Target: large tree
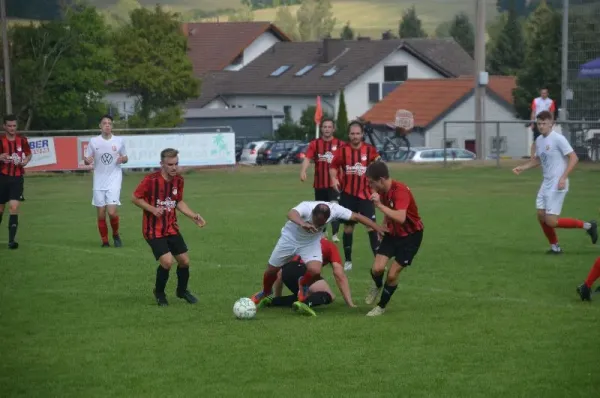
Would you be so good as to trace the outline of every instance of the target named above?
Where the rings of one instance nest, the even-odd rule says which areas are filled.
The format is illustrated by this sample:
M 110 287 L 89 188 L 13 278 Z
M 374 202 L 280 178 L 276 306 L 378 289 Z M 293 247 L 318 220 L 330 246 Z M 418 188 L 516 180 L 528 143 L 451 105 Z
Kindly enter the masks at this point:
M 348 122 L 349 124 L 344 91 L 343 88 L 340 93 L 338 108 L 338 113 L 336 121 L 336 131 L 335 136 L 344 140 L 347 136 Z
M 421 21 L 417 15 L 416 10 L 414 6 L 413 6 L 403 12 L 402 18 L 399 24 L 399 28 L 398 32 L 400 38 L 416 38 L 427 37 L 427 33 L 423 29 Z
M 456 15 L 452 21 L 451 25 L 449 29 L 450 36 L 454 38 L 467 53 L 472 56 L 474 55 L 474 44 L 475 46 L 474 30 L 473 26 L 467 14 L 463 12 Z
M 525 119 L 530 119 L 530 106 L 532 99 L 538 96 L 540 88 L 548 88 L 553 98 L 559 99 L 561 95 L 561 15 L 543 3 L 528 17 L 526 25 L 529 39 L 525 54 L 524 64 L 522 68 L 517 74 L 517 88 L 513 91 L 515 106 L 518 116 Z
M 507 19 L 501 32 L 492 45 L 493 47 L 490 52 L 488 59 L 488 70 L 491 74 L 498 75 L 514 75 L 523 67 L 525 52 L 525 47 L 523 29 L 517 15 L 516 11 L 513 7 L 508 13 Z
M 191 61 L 187 55 L 187 41 L 181 30 L 176 14 L 163 10 L 159 5 L 152 10 L 146 9 L 136 9 L 130 13 L 131 23 L 120 29 L 116 35 L 115 44 L 115 51 L 119 66 L 116 87 L 138 98 L 139 108 L 136 117 L 130 120 L 130 125 L 175 125 L 180 122 L 181 108 L 180 104 L 188 99 L 196 97 L 199 92 L 199 80 L 194 77 Z M 168 119 L 166 115 L 173 115 Z
M 350 21 L 348 21 L 344 26 L 340 34 L 340 38 L 344 40 L 353 40 L 355 36 L 354 30 L 352 29 L 350 25 Z
M 99 115 L 107 110 L 101 99 L 107 91 L 106 82 L 113 77 L 114 59 L 109 31 L 103 19 L 92 6 L 81 4 L 66 9 L 64 19 L 42 23 L 38 25 L 17 26 L 11 31 L 12 53 L 13 107 L 25 129 L 33 128 L 40 129 L 86 128 L 96 123 Z
M 322 39 L 331 35 L 336 22 L 336 20 L 333 15 L 331 0 L 303 0 L 296 14 L 299 36 L 302 41 L 312 41 Z

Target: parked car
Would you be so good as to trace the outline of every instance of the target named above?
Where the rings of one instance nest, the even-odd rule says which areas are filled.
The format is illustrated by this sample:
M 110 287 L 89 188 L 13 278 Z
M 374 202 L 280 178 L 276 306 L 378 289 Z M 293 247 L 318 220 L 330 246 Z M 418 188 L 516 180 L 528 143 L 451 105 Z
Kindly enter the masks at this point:
M 302 143 L 302 141 L 296 140 L 282 140 L 280 141 L 270 142 L 262 148 L 259 152 L 257 159 L 257 164 L 275 164 L 284 163 L 287 155 L 295 146 Z
M 444 162 L 444 149 L 440 148 L 431 148 L 419 147 L 417 148 L 410 148 L 407 154 L 407 148 L 402 148 L 393 155 L 391 161 L 396 161 L 414 163 L 419 163 Z M 464 149 L 456 148 L 446 148 L 446 161 L 469 161 L 477 159 L 475 153 Z
M 269 141 L 263 140 L 261 141 L 256 141 L 250 142 L 245 146 L 243 150 L 240 158 L 240 162 L 245 163 L 256 164 L 256 160 L 258 155 L 258 151 Z
M 306 156 L 306 152 L 308 148 L 308 144 L 304 143 L 297 145 L 289 151 L 286 157 L 284 162 L 287 164 L 295 164 L 302 163 Z

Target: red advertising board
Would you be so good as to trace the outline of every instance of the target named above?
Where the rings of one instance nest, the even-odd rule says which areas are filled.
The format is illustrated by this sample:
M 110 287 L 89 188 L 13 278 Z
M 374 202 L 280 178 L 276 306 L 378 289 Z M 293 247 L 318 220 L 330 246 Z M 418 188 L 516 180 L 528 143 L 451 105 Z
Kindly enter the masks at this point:
M 25 168 L 28 172 L 51 171 L 60 171 L 75 170 L 79 169 L 78 150 L 77 145 L 78 141 L 77 137 L 48 137 L 43 139 L 53 141 L 53 149 L 55 153 L 55 156 L 52 162 L 53 163 Z M 32 141 L 39 140 L 38 138 L 33 137 L 28 140 Z

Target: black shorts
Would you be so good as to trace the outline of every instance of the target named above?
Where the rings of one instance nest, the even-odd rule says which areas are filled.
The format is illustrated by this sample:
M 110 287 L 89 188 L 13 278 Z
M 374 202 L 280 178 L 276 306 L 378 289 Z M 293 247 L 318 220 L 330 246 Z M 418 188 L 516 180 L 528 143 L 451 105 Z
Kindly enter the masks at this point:
M 282 282 L 294 295 L 298 295 L 299 288 L 298 283 L 300 278 L 303 277 L 307 270 L 306 265 L 301 263 L 298 261 L 292 261 L 287 263 L 282 266 Z M 319 275 L 313 279 L 313 283 L 323 278 Z
M 536 123 L 534 123 L 533 126 L 532 130 L 533 132 L 533 142 L 535 143 L 536 140 L 541 134 Z
M 146 240 L 150 246 L 156 260 L 157 260 L 165 254 L 170 253 L 174 256 L 186 253 L 188 250 L 187 246 L 181 234 L 177 234 L 166 237 Z
M 377 253 L 385 256 L 389 258 L 394 258 L 402 267 L 410 266 L 420 247 L 423 236 L 423 231 L 421 230 L 407 236 L 402 237 L 398 237 L 386 234 L 382 240 L 378 249 Z
M 24 185 L 24 177 L 15 177 L 0 175 L 0 204 L 5 204 L 10 201 L 23 201 Z
M 315 201 L 335 202 L 339 202 L 340 198 L 340 194 L 335 189 L 331 188 L 324 188 L 320 189 L 316 188 L 314 189 Z
M 367 199 L 361 199 L 355 196 L 350 195 L 342 191 L 340 198 L 339 204 L 355 213 L 360 214 L 376 222 L 376 217 L 375 206 L 373 202 Z M 349 225 L 353 225 L 357 223 L 353 221 L 342 221 L 343 223 Z

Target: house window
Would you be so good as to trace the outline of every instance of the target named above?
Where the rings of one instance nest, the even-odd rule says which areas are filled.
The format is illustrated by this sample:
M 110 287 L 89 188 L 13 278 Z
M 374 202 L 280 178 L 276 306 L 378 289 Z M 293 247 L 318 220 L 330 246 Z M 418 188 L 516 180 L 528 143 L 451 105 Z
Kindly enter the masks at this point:
M 389 82 L 402 82 L 407 80 L 408 74 L 408 68 L 405 64 L 401 66 L 384 66 L 384 81 Z
M 304 75 L 312 69 L 315 65 L 313 64 L 305 66 L 297 72 L 296 71 L 295 76 L 302 76 Z
M 368 98 L 370 103 L 375 103 L 379 102 L 380 98 L 380 87 L 379 83 L 369 83 L 368 86 Z
M 242 51 L 231 63 L 231 65 L 239 65 L 243 64 L 243 53 Z
M 291 109 L 292 107 L 288 105 L 285 105 L 283 108 L 284 113 L 285 117 L 285 120 L 291 121 Z
M 503 136 L 499 137 L 493 136 L 494 137 L 490 137 L 491 141 L 491 152 L 494 154 L 499 153 L 503 153 L 507 151 L 507 137 Z
M 397 88 L 401 83 L 399 82 L 383 82 L 382 85 L 382 98 L 386 97 L 386 96 Z
M 279 76 L 287 71 L 291 66 L 292 65 L 284 65 L 282 66 L 281 66 L 271 73 L 270 76 L 276 77 Z

